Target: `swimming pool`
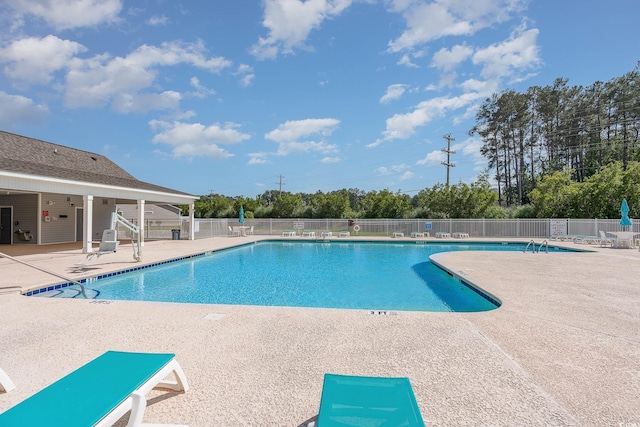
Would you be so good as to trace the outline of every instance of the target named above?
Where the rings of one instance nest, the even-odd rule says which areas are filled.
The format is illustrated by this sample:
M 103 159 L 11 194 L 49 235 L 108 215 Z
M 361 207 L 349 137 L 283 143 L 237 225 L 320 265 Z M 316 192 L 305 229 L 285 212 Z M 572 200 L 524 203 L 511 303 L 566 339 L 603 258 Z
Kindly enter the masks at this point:
M 453 277 L 429 261 L 429 256 L 437 252 L 467 250 L 522 251 L 526 245 L 498 243 L 435 243 L 321 242 L 299 242 L 263 241 L 151 267 L 86 282 L 87 295 L 104 300 L 133 300 L 196 303 L 338 308 L 378 310 L 427 311 L 483 311 L 495 309 L 500 304 L 495 298 L 470 284 Z M 40 292 L 37 296 L 54 297 L 78 297 L 78 289 L 69 287 Z

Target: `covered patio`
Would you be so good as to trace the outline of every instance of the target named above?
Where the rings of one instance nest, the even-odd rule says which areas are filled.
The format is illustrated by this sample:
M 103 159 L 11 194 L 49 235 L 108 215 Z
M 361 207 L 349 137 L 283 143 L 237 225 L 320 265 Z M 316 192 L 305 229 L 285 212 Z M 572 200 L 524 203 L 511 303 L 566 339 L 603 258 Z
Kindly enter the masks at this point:
M 0 247 L 17 244 L 31 246 L 58 243 L 81 242 L 83 253 L 93 251 L 93 243 L 100 240 L 103 230 L 113 227 L 113 216 L 118 205 L 136 205 L 140 241 L 144 245 L 145 206 L 149 204 L 189 205 L 189 223 L 193 224 L 194 211 L 193 204 L 197 196 L 137 180 L 105 156 L 35 139 L 0 131 Z M 188 239 L 194 240 L 194 227 L 189 227 Z

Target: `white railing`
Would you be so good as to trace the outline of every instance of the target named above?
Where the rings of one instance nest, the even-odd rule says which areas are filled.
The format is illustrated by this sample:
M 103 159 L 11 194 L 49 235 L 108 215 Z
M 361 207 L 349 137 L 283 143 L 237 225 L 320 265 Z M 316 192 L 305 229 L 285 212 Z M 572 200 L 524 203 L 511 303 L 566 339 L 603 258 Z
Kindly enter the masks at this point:
M 610 232 L 626 230 L 640 232 L 640 220 L 633 220 L 632 230 L 624 229 L 619 224 L 620 219 L 402 219 L 359 219 L 350 224 L 348 219 L 291 219 L 260 218 L 256 219 L 246 219 L 243 225 L 254 227 L 254 235 L 282 235 L 283 231 L 293 230 L 300 234 L 305 230 L 313 230 L 317 232 L 328 230 L 336 234 L 341 231 L 349 231 L 351 235 L 370 236 L 391 236 L 393 232 L 402 232 L 407 236 L 414 232 L 429 232 L 433 237 L 436 232 L 460 233 L 468 233 L 470 237 L 501 238 L 547 238 L 552 235 L 551 231 L 552 221 L 555 228 L 564 221 L 567 235 L 586 236 L 597 236 L 600 230 Z M 195 218 L 195 238 L 199 239 L 215 237 L 228 236 L 228 227 L 239 225 L 236 218 L 211 218 L 201 219 Z M 145 239 L 172 239 L 172 229 L 181 229 L 181 236 L 188 236 L 190 231 L 190 223 L 187 218 L 180 221 L 150 221 L 145 224 Z M 118 238 L 131 238 L 127 231 L 120 228 Z M 359 232 L 355 232 L 353 227 L 356 223 L 360 226 Z

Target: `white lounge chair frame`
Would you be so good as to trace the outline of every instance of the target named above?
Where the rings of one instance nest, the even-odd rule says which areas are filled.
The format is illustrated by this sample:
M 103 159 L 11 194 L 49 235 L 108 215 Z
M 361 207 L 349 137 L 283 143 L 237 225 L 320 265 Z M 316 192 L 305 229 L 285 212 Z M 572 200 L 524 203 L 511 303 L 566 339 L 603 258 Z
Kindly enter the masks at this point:
M 127 427 L 152 427 L 161 425 L 165 427 L 181 427 L 181 425 L 167 424 L 143 424 L 142 421 L 147 405 L 146 396 L 150 391 L 157 388 L 168 389 L 175 391 L 188 391 L 189 387 L 184 373 L 178 362 L 174 358 L 172 360 L 141 386 L 99 422 L 94 427 L 104 427 L 111 426 L 130 410 L 131 412 Z M 173 372 L 175 375 L 176 381 L 165 380 L 166 377 Z
M 0 370 L 0 390 L 4 390 L 4 392 L 8 392 L 16 388 L 14 384 L 6 373 L 1 367 Z

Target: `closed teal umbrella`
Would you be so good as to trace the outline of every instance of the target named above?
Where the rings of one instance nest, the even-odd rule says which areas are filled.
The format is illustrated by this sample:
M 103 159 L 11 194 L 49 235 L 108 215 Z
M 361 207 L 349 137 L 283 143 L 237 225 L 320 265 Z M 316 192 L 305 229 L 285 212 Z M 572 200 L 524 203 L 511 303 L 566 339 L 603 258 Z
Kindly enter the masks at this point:
M 627 203 L 626 199 L 623 199 L 620 210 L 621 214 L 621 216 L 620 225 L 624 227 L 631 226 L 632 226 L 632 222 L 629 217 L 628 215 L 630 210 Z
M 239 220 L 238 218 L 239 223 L 243 224 L 245 219 L 244 216 L 244 211 L 243 206 L 241 206 L 239 212 Z

